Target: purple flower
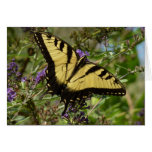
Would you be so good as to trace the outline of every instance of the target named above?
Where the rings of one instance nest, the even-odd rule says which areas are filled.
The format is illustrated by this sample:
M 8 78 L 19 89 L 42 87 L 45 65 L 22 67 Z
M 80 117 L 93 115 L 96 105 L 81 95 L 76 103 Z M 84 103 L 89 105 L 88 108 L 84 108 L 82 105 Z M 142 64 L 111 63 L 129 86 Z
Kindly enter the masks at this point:
M 18 72 L 16 74 L 17 77 L 21 76 L 21 74 L 22 73 Z
M 16 96 L 16 92 L 11 88 L 7 88 L 7 99 L 9 102 L 13 101 Z
M 90 109 L 90 106 L 86 107 L 83 109 Z
M 136 125 L 142 125 L 142 122 L 138 121 L 137 120 Z
M 85 51 L 85 55 L 88 56 L 90 56 L 89 52 Z
M 62 116 L 68 119 L 69 117 L 70 116 L 66 113 Z
M 85 54 L 85 53 L 79 49 L 78 49 L 75 51 L 79 54 L 80 58 L 86 55 Z
M 80 112 L 80 116 L 82 116 L 86 114 L 84 112 Z
M 80 112 L 80 114 L 78 114 L 72 119 L 74 120 L 76 124 L 84 124 L 82 123 L 88 124 L 88 120 L 87 115 L 85 118 L 85 113 L 84 112 Z
M 75 51 L 79 54 L 80 58 L 84 56 L 89 56 L 90 55 L 89 52 L 85 51 L 85 53 L 79 49 L 78 49 Z
M 44 80 L 44 79 L 46 75 L 45 70 L 46 72 L 47 67 L 45 67 L 42 71 L 38 72 L 35 80 L 35 84 L 37 84 L 41 81 Z
M 141 117 L 144 116 L 144 108 L 142 108 L 140 112 L 137 114 Z
M 68 110 L 67 108 L 67 112 L 71 112 L 76 113 L 78 111 L 76 107 L 75 109 L 74 105 L 73 107 L 72 104 L 70 104 Z
M 84 116 L 80 119 L 80 123 L 81 122 L 85 121 L 85 117 Z
M 27 79 L 27 77 L 22 77 L 21 80 L 23 82 L 25 82 Z
M 89 121 L 87 116 L 85 119 L 86 124 L 88 124 L 88 120 Z

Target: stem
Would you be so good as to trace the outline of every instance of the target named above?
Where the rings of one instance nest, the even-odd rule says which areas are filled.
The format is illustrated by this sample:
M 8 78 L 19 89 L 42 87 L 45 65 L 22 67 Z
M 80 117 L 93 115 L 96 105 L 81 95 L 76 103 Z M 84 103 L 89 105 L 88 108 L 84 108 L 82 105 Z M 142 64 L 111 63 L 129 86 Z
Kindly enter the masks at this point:
M 87 116 L 89 116 L 91 113 L 96 107 L 100 102 L 102 99 L 101 97 L 99 100 L 93 107 L 89 112 Z
M 117 66 L 124 69 L 128 71 L 129 70 L 125 67 L 115 64 L 115 66 Z
M 20 71 L 21 75 L 20 76 L 21 78 L 27 66 L 30 61 L 30 58 L 29 57 L 25 59 L 22 69 Z
M 128 104 L 129 110 L 130 121 L 132 122 L 133 111 L 134 107 L 133 102 L 130 95 L 128 91 L 126 93 L 126 99 Z
M 117 54 L 109 61 L 104 65 L 103 64 L 104 67 L 108 66 L 111 62 L 121 55 L 127 52 L 128 50 L 128 49 L 124 51 Z
M 120 80 L 127 76 L 127 75 L 135 73 L 135 71 L 132 71 L 120 77 L 119 80 Z
M 30 98 L 26 103 L 27 103 L 27 106 L 30 110 L 33 116 L 34 120 L 34 122 L 37 124 L 35 125 L 40 125 L 39 120 L 39 115 L 38 117 L 36 107 L 34 103 Z

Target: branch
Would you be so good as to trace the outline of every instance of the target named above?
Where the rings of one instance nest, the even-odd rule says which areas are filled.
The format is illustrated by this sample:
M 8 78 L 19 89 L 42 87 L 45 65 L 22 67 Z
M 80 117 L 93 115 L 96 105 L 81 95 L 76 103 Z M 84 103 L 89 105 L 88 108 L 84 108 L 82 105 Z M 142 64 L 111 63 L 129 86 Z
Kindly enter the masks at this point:
M 125 54 L 127 52 L 131 50 L 138 44 L 144 40 L 144 38 L 142 38 L 138 40 L 133 43 L 132 44 L 130 47 L 122 52 L 120 52 L 117 54 L 110 60 L 104 65 L 103 66 L 105 67 L 109 65 L 111 62 L 112 64 L 112 61 L 116 59 L 118 57 L 120 57 L 120 55 Z M 120 51 L 121 51 L 121 50 L 120 49 Z

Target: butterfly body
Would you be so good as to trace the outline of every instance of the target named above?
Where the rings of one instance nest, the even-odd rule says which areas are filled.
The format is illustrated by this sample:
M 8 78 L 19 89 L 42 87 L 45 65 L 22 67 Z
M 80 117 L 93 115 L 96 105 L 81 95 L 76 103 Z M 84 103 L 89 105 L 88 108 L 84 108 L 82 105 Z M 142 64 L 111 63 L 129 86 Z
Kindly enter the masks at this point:
M 80 57 L 76 52 L 69 44 L 62 40 L 48 33 L 41 33 L 35 32 L 34 37 L 37 43 L 40 48 L 42 53 L 48 64 L 48 67 L 46 71 L 46 75 L 48 90 L 51 94 L 56 94 L 61 96 L 61 101 L 65 103 L 65 108 L 63 112 L 63 114 L 65 113 L 69 103 L 72 102 L 77 102 L 85 100 L 88 97 L 93 93 L 97 94 L 110 95 L 122 96 L 126 94 L 126 91 L 124 87 L 118 79 L 112 74 L 108 71 L 102 67 L 91 62 L 87 60 L 86 56 Z

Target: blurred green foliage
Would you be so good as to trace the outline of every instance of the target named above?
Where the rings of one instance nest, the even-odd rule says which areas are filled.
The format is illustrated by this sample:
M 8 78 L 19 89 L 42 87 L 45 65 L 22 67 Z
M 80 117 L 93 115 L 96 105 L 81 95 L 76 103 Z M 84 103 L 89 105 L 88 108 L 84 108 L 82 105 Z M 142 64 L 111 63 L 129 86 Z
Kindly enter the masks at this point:
M 93 95 L 91 99 L 86 102 L 90 105 L 91 109 L 84 110 L 87 116 L 88 114 L 89 125 L 132 125 L 137 124 L 141 125 L 144 124 L 144 100 L 145 96 L 144 75 L 144 67 L 141 66 L 138 56 L 137 46 L 144 42 L 144 28 L 138 28 L 96 27 L 78 27 L 80 28 L 73 27 L 65 28 L 67 27 L 59 28 L 52 27 L 46 28 L 27 28 L 11 27 L 7 29 L 7 56 L 8 64 L 14 58 L 16 63 L 19 65 L 19 71 L 21 72 L 21 76 L 27 76 L 28 81 L 19 83 L 13 88 L 16 92 L 17 96 L 12 102 L 8 102 L 7 109 L 8 125 L 33 125 L 37 124 L 42 125 L 64 125 L 68 124 L 66 119 L 61 118 L 61 113 L 64 108 L 63 104 L 59 103 L 61 97 L 54 95 L 55 96 L 46 95 L 41 99 L 42 94 L 46 91 L 46 82 L 45 80 L 40 83 L 34 88 L 32 88 L 33 84 L 33 80 L 36 76 L 38 71 L 39 72 L 47 65 L 37 45 L 30 30 L 50 32 L 66 41 L 76 49 L 80 49 L 83 51 L 87 51 L 90 53 L 89 60 L 98 64 L 104 67 L 111 72 L 123 82 L 126 88 L 127 92 L 126 96 L 122 97 L 112 96 Z M 10 81 L 8 75 L 8 86 Z M 143 54 L 144 56 L 144 49 Z

